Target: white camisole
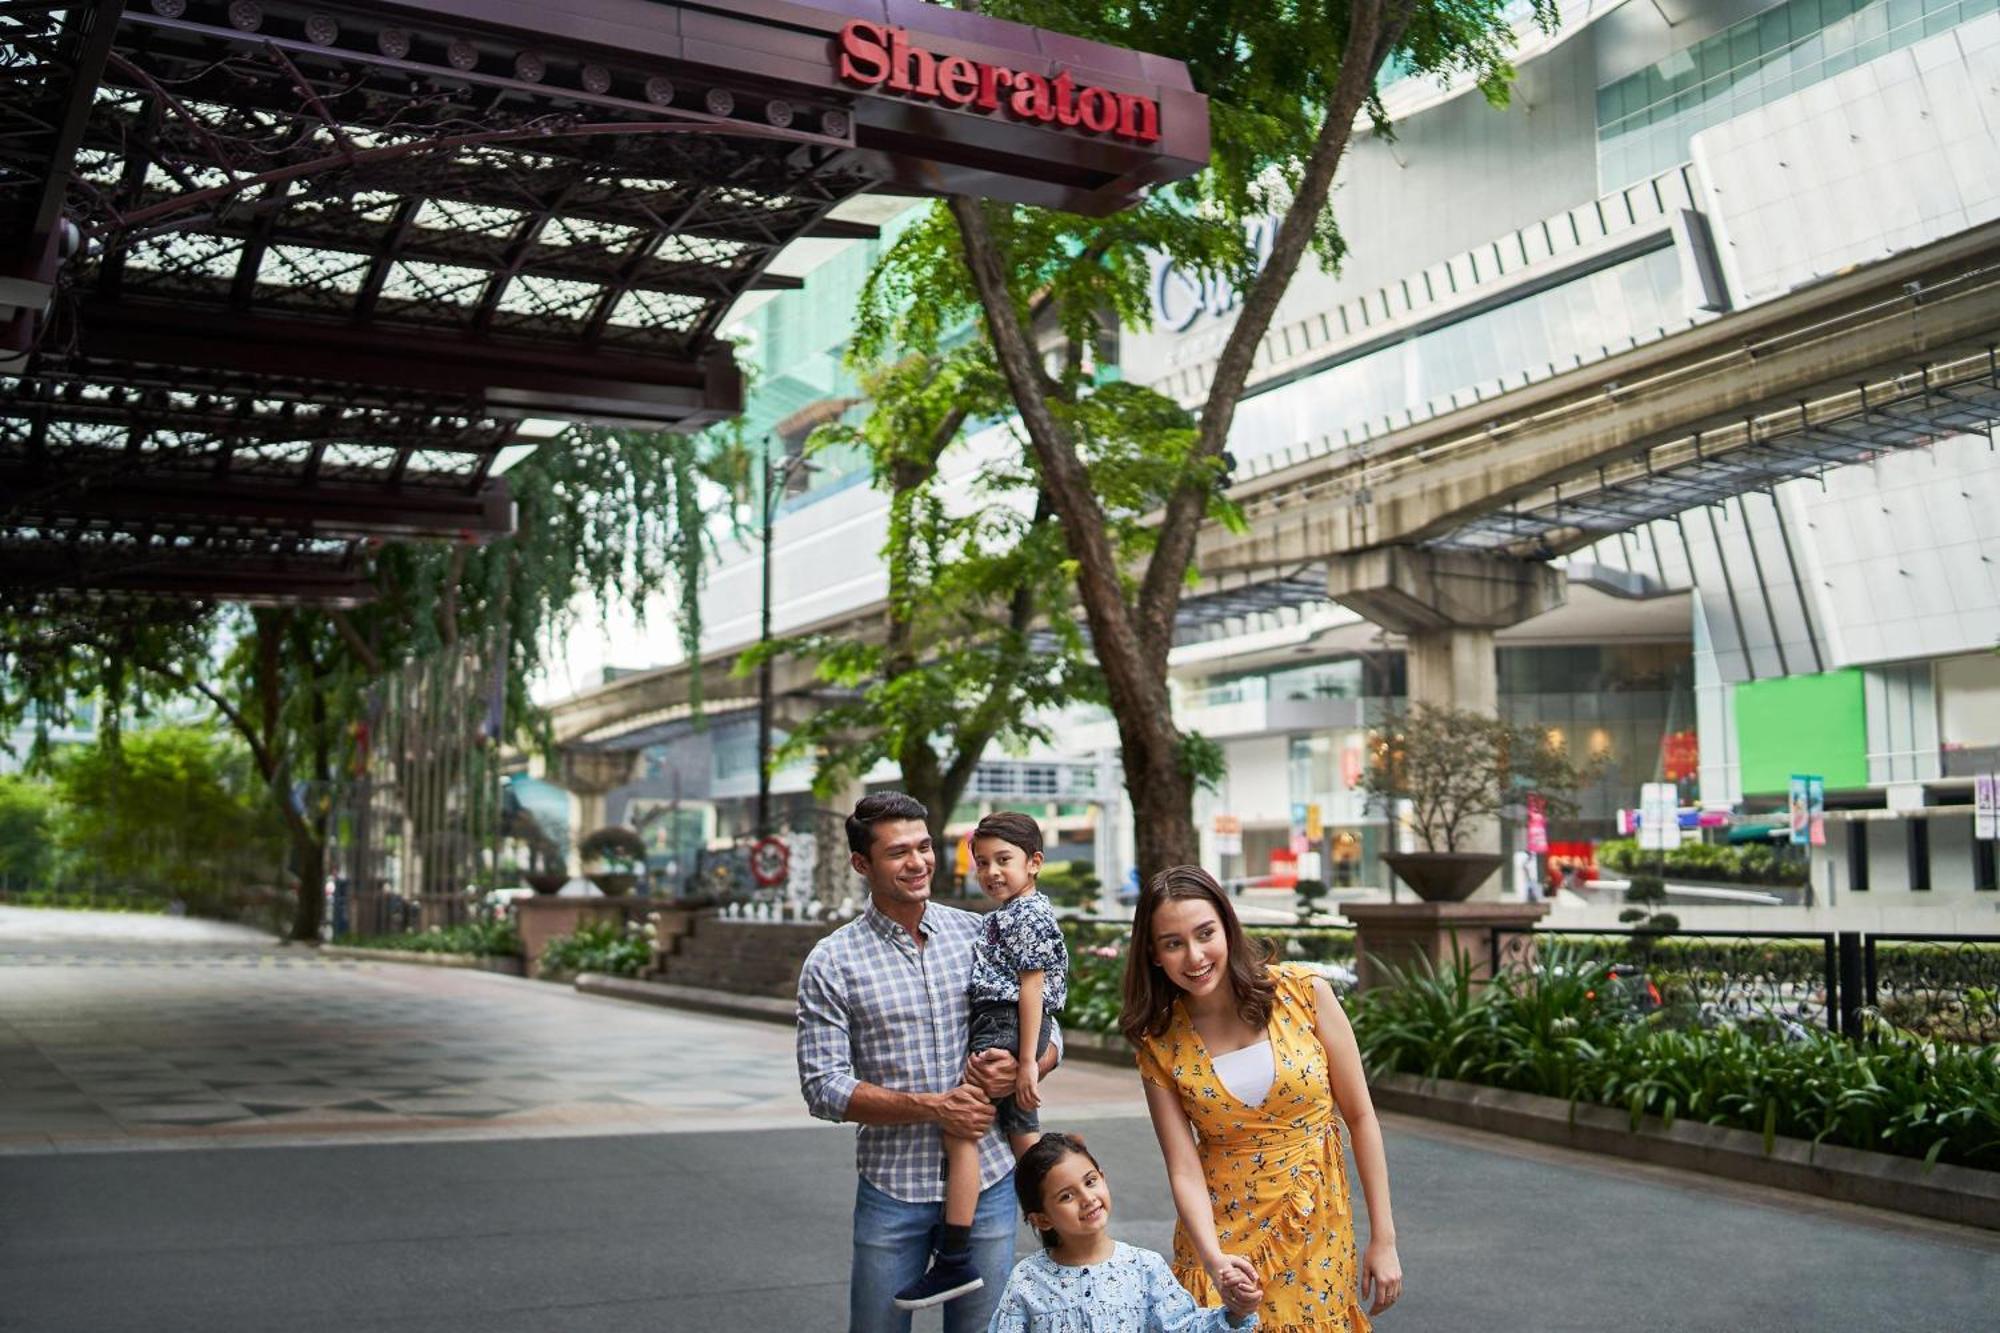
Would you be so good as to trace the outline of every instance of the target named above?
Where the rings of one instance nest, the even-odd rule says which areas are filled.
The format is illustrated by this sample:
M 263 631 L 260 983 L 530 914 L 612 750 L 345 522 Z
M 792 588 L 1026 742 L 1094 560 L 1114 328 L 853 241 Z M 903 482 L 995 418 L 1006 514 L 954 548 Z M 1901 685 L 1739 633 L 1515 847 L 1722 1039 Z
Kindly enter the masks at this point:
M 1258 1106 L 1267 1098 L 1275 1078 L 1275 1060 L 1270 1042 L 1266 1040 L 1211 1059 L 1218 1077 L 1230 1094 L 1247 1106 Z

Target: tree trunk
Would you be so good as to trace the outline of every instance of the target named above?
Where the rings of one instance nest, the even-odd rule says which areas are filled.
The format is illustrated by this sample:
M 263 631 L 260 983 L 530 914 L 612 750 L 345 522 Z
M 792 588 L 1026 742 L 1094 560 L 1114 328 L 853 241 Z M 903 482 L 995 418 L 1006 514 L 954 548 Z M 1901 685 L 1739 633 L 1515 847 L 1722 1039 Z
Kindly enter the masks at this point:
M 313 837 L 301 820 L 290 832 L 297 869 L 299 886 L 290 936 L 295 941 L 318 942 L 324 917 L 324 885 L 326 877 L 326 843 Z
M 1120 733 L 1124 773 L 1135 816 L 1137 857 L 1143 879 L 1172 864 L 1197 862 L 1198 842 L 1192 814 L 1193 785 L 1182 764 L 1181 738 L 1172 718 L 1166 675 L 1177 609 L 1211 494 L 1199 471 L 1167 500 L 1156 546 L 1133 602 L 1130 598 L 1076 444 L 1050 406 L 1039 359 L 1007 283 L 1008 266 L 979 201 L 956 195 L 948 197 L 993 344 L 1078 570 L 1077 583 Z M 1220 357 L 1194 453 L 1196 460 L 1220 456 L 1255 353 L 1307 248 L 1357 118 L 1375 82 L 1376 72 L 1404 33 L 1414 9 L 1412 0 L 1356 4 L 1347 47 L 1326 118 L 1278 231 L 1272 254 L 1247 296 Z
M 1196 862 L 1198 849 L 1192 814 L 1192 785 L 1181 764 L 1180 736 L 1173 721 L 1167 682 L 1167 652 L 1171 644 L 1171 615 L 1165 634 L 1144 634 L 1125 598 L 1122 571 L 1102 513 L 1075 445 L 1046 399 L 1038 357 L 1008 290 L 1004 261 L 978 200 L 952 195 L 948 203 L 959 226 L 969 268 L 978 288 L 993 344 L 1035 454 L 1041 479 L 1077 565 L 1078 589 L 1121 739 L 1121 757 L 1137 825 L 1136 848 L 1142 879 L 1171 865 Z

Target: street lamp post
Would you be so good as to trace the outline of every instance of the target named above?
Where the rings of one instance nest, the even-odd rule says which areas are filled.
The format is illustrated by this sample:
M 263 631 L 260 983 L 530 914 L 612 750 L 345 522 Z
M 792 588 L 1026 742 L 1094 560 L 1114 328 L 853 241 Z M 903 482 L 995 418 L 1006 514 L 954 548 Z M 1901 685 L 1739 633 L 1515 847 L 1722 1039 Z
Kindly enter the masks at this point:
M 794 473 L 816 470 L 802 455 L 790 455 L 781 461 L 771 458 L 767 436 L 761 520 L 762 559 L 761 582 L 760 645 L 768 646 L 772 631 L 772 553 L 776 506 Z M 768 654 L 760 660 L 757 753 L 758 787 L 755 814 L 756 833 L 760 839 L 771 836 L 770 799 L 770 770 L 772 738 L 773 668 Z

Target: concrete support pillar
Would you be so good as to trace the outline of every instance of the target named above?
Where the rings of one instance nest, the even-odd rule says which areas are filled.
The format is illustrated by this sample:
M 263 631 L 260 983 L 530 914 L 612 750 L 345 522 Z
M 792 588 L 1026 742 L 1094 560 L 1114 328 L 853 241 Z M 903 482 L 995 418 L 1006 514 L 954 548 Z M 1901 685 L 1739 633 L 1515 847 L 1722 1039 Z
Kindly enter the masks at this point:
M 1497 669 L 1494 653 L 1494 631 L 1483 627 L 1463 626 L 1417 632 L 1407 635 L 1406 658 L 1409 701 L 1491 715 L 1497 715 Z
M 1405 640 L 1409 702 L 1498 716 L 1495 632 L 1563 605 L 1567 584 L 1562 571 L 1543 563 L 1495 555 L 1404 547 L 1389 547 L 1338 557 L 1329 563 L 1329 596 Z M 1500 851 L 1500 828 L 1489 822 L 1474 830 L 1463 851 Z M 1491 899 L 1499 894 L 1499 880 L 1492 879 L 1474 896 Z

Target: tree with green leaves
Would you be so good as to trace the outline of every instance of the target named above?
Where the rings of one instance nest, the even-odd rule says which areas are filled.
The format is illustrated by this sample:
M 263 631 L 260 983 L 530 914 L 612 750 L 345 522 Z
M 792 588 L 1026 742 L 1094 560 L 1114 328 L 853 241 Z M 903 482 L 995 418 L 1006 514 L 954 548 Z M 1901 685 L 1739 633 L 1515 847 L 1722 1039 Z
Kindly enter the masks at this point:
M 855 365 L 870 408 L 863 422 L 822 425 L 808 442 L 813 449 L 844 446 L 861 450 L 870 461 L 873 482 L 890 500 L 883 554 L 888 584 L 880 637 L 809 635 L 775 642 L 748 653 L 738 670 L 754 670 L 767 655 L 796 655 L 815 662 L 819 678 L 842 694 L 791 730 L 774 759 L 813 759 L 816 787 L 823 795 L 859 778 L 883 759 L 896 763 L 902 787 L 927 807 L 938 840 L 987 749 L 1047 739 L 1046 718 L 1070 700 L 1093 697 L 1098 682 L 1075 619 L 1063 614 L 1069 599 L 1067 557 L 1047 500 L 1037 499 L 1033 473 L 1008 463 L 950 483 L 940 477 L 947 451 L 964 443 L 968 423 L 992 419 L 1005 411 L 1005 390 L 982 343 L 975 340 L 938 355 Z
M 207 726 L 165 725 L 133 730 L 116 747 L 86 746 L 67 749 L 54 768 L 59 801 L 55 835 L 74 880 L 87 887 L 116 889 L 159 899 L 177 899 L 199 915 L 230 915 L 253 889 L 271 887 L 283 877 L 284 835 L 243 745 Z
M 1076 586 L 1120 737 L 1142 874 L 1198 858 L 1191 797 L 1216 755 L 1176 728 L 1168 689 L 1167 660 L 1202 521 L 1223 517 L 1229 432 L 1258 347 L 1308 249 L 1331 265 L 1342 247 L 1328 200 L 1357 123 L 1387 129 L 1376 85 L 1389 61 L 1410 74 L 1468 74 L 1497 102 L 1511 77 L 1505 0 L 1332 0 L 1304 5 L 1178 0 L 1135 5 L 1124 0 L 987 0 L 984 13 L 1180 59 L 1210 103 L 1212 166 L 1108 218 L 1090 219 L 956 196 L 885 254 L 874 291 L 885 298 L 861 323 L 889 326 L 889 342 L 903 353 L 934 354 L 970 314 L 982 324 L 1073 564 Z M 1145 322 L 1146 280 L 1153 254 L 1168 255 L 1187 272 L 1227 277 L 1245 293 L 1197 416 L 1157 393 L 1086 373 L 1101 321 Z M 1168 478 L 1144 558 L 1131 559 L 1115 536 L 1126 495 L 1105 493 L 1101 479 L 1121 459 Z M 1261 270 L 1243 224 L 1275 213 L 1275 238 Z M 1554 23 L 1553 0 L 1536 0 L 1541 22 Z
M 1362 788 L 1374 802 L 1393 813 L 1394 806 L 1407 800 L 1413 829 L 1427 852 L 1456 852 L 1468 849 L 1478 830 L 1508 807 L 1520 805 L 1530 793 L 1543 797 L 1550 815 L 1563 818 L 1576 812 L 1574 793 L 1604 771 L 1604 757 L 1578 761 L 1544 729 L 1473 712 L 1421 704 L 1386 719 L 1377 730 L 1370 759 L 1363 771 Z
M 125 716 L 145 717 L 169 698 L 205 704 L 242 742 L 274 816 L 285 830 L 291 878 L 300 888 L 291 934 L 300 940 L 318 937 L 336 797 L 367 757 L 371 695 L 401 665 L 488 644 L 502 667 L 495 726 L 468 740 L 495 752 L 503 739 L 547 737 L 528 688 L 585 606 L 624 603 L 641 613 L 658 594 L 678 596 L 680 638 L 692 654 L 700 639 L 697 591 L 710 548 L 703 489 L 741 484 L 741 442 L 730 431 L 704 436 L 575 430 L 545 445 L 508 475 L 519 517 L 515 536 L 478 547 L 444 542 L 387 544 L 365 553 L 378 597 L 359 608 L 253 607 L 32 593 L 0 602 L 0 727 L 33 717 L 41 729 L 30 761 L 47 764 L 46 728 L 63 724 L 88 701 L 99 709 L 103 747 L 118 751 Z M 447 837 L 449 830 L 419 828 L 419 839 Z
M 17 773 L 0 774 L 0 890 L 15 891 L 48 886 L 55 867 L 55 846 L 52 826 L 58 806 L 55 791 L 51 782 Z

